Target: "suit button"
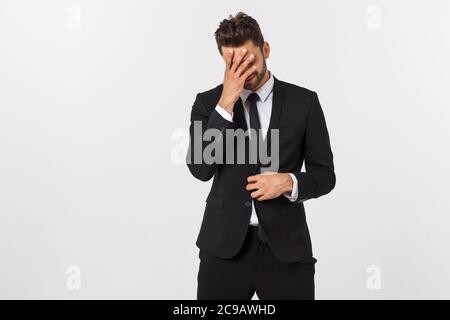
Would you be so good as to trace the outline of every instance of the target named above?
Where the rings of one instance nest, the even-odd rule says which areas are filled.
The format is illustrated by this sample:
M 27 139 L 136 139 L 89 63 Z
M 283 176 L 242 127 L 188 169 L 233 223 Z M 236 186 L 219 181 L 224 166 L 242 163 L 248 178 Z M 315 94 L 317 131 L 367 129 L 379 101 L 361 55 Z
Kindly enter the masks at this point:
M 253 206 L 252 205 L 251 201 L 246 201 L 245 200 L 244 205 L 249 208 L 249 207 Z

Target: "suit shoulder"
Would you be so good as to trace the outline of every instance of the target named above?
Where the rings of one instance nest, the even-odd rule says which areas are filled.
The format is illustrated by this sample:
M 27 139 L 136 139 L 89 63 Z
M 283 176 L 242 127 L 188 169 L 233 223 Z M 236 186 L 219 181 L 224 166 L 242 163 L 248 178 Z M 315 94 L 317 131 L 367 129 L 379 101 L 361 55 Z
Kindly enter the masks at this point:
M 282 84 L 285 91 L 285 92 L 303 96 L 306 97 L 310 97 L 317 93 L 315 93 L 315 91 L 309 89 L 298 85 L 283 81 L 279 80 Z
M 220 96 L 222 92 L 223 84 L 220 84 L 215 87 L 211 89 L 204 91 L 198 93 L 198 95 L 202 96 L 203 99 L 214 99 Z
M 308 112 L 312 109 L 310 108 L 318 105 L 318 97 L 316 92 L 310 89 L 297 85 L 283 81 L 282 84 L 283 90 L 285 97 L 286 101 L 291 102 L 286 105 L 288 105 L 294 109 L 298 111 Z
M 208 109 L 213 109 L 217 104 L 220 98 L 222 92 L 223 86 L 223 84 L 220 84 L 215 87 L 211 89 L 205 91 L 201 91 L 197 93 L 197 100 L 198 98 L 203 106 L 204 103 L 204 106 Z

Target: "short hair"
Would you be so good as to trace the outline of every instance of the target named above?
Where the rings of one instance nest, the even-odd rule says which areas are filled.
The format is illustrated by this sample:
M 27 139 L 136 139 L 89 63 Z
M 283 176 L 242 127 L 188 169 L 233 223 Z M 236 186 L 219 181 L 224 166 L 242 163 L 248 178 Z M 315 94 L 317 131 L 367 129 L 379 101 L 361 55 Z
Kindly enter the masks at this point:
M 254 18 L 242 12 L 238 12 L 235 16 L 229 15 L 229 18 L 224 20 L 220 23 L 218 28 L 215 32 L 215 37 L 220 54 L 222 54 L 222 46 L 227 46 L 236 47 L 242 45 L 248 40 L 252 40 L 254 44 L 262 49 L 264 42 L 264 38 L 258 23 Z

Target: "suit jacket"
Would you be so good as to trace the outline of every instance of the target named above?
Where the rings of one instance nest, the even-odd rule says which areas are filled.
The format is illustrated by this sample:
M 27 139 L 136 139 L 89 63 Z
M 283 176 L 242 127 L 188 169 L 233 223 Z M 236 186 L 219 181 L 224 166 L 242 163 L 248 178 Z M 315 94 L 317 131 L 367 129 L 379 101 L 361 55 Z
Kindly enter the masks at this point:
M 303 200 L 316 198 L 328 193 L 335 187 L 335 177 L 332 152 L 324 115 L 316 93 L 307 89 L 274 78 L 273 99 L 272 110 L 267 137 L 270 137 L 270 129 L 279 129 L 279 172 L 292 172 L 298 180 L 298 197 L 296 202 L 292 202 L 282 195 L 274 199 L 262 201 L 254 201 L 260 227 L 263 231 L 268 245 L 278 259 L 284 263 L 296 262 L 313 256 L 311 241 L 305 215 Z M 209 164 L 204 161 L 194 164 L 193 149 L 195 144 L 203 149 L 209 144 L 194 135 L 194 121 L 201 121 L 203 130 L 214 128 L 225 134 L 225 129 L 247 129 L 242 101 L 238 99 L 234 106 L 233 122 L 226 121 L 215 109 L 222 92 L 222 84 L 210 90 L 197 94 L 191 113 L 190 138 L 189 150 L 187 160 L 188 167 L 193 176 L 203 181 L 207 181 L 214 177 L 210 192 L 207 197 L 202 223 L 196 244 L 201 250 L 224 259 L 231 258 L 238 254 L 243 244 L 248 228 L 252 209 L 250 192 L 245 189 L 248 176 L 256 174 L 254 165 L 248 163 L 240 164 L 215 163 Z M 305 172 L 300 171 L 305 162 Z

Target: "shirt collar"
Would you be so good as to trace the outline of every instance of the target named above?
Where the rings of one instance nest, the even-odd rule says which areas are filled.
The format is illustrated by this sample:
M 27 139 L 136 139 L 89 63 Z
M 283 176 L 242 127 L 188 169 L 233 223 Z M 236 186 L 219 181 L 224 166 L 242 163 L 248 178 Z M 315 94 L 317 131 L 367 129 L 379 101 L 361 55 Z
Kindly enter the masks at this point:
M 273 90 L 274 82 L 273 76 L 269 69 L 269 78 L 264 85 L 255 91 L 250 90 L 244 88 L 241 93 L 240 96 L 244 104 L 248 97 L 252 92 L 256 92 L 261 100 L 262 101 L 264 102 L 268 97 L 272 91 Z

